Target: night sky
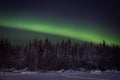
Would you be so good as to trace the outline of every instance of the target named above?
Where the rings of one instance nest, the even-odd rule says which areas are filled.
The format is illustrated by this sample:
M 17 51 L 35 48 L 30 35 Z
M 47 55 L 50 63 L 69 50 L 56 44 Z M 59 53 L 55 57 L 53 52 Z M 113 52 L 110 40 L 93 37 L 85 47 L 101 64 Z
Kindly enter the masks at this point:
M 62 0 L 54 0 L 56 1 L 50 0 L 41 0 L 37 1 L 33 0 L 34 1 L 26 0 L 4 0 L 0 2 L 0 38 L 7 38 L 11 40 L 12 42 L 16 43 L 23 42 L 34 39 L 34 38 L 43 39 L 48 38 L 54 41 L 58 41 L 60 40 L 69 38 L 81 41 L 97 43 L 101 43 L 104 39 L 105 40 L 107 44 L 112 45 L 113 43 L 119 45 L 120 45 L 120 5 L 119 1 L 113 0 Z

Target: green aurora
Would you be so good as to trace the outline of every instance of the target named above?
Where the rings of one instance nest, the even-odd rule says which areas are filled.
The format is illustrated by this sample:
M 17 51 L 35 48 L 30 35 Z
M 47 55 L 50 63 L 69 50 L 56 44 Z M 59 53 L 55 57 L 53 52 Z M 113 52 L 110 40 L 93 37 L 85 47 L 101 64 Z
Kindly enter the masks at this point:
M 90 42 L 92 41 L 93 43 L 97 43 L 97 44 L 102 42 L 104 40 L 108 45 L 112 45 L 113 43 L 117 45 L 120 45 L 120 39 L 118 39 L 118 37 L 113 36 L 109 31 L 102 29 L 98 28 L 100 29 L 98 29 L 93 26 L 90 30 L 90 27 L 88 27 L 92 25 L 85 25 L 81 24 L 82 25 L 78 24 L 80 25 L 77 24 L 77 25 L 71 23 L 67 23 L 66 21 L 66 23 L 58 22 L 57 21 L 43 18 L 24 17 L 25 18 L 18 16 L 20 17 L 16 16 L 1 16 L 0 21 L 0 26 L 4 26 L 5 27 L 19 29 L 31 31 L 38 32 L 46 33 L 48 34 L 61 36 L 68 37 L 72 38 L 77 40 Z M 75 26 L 80 26 L 78 27 L 73 27 Z

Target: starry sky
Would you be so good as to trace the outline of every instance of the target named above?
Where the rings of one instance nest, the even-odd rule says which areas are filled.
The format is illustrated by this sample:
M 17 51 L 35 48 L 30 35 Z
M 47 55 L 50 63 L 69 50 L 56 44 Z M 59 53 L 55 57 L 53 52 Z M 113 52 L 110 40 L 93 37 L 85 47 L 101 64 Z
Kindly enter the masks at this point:
M 65 0 L 38 0 L 40 1 L 30 0 L 1 0 L 0 5 L 0 37 L 3 38 L 7 38 L 11 40 L 12 42 L 17 43 L 26 42 L 35 38 L 42 39 L 48 38 L 53 41 L 58 41 L 64 39 L 70 38 L 75 40 L 89 42 L 97 43 L 101 43 L 103 40 L 109 45 L 115 44 L 120 45 L 120 18 L 120 6 L 118 1 L 114 0 Z

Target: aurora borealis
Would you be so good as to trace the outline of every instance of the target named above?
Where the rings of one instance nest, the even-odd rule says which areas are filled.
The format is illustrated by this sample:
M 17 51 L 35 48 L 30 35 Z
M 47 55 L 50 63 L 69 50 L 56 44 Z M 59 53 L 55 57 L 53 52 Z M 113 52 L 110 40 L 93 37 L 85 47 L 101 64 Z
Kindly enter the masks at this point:
M 38 12 L 36 16 L 26 15 L 29 14 L 30 14 L 30 12 L 24 13 L 24 9 L 23 11 L 19 11 L 19 13 L 13 11 L 17 9 L 12 8 L 13 12 L 9 11 L 9 8 L 5 10 L 7 11 L 2 11 L 4 12 L 0 14 L 0 26 L 5 27 L 24 30 L 43 33 L 47 33 L 47 34 L 60 36 L 67 37 L 75 39 L 82 41 L 84 41 L 96 43 L 100 43 L 104 40 L 108 45 L 112 45 L 113 43 L 119 45 L 120 45 L 120 40 L 119 35 L 116 30 L 112 30 L 114 26 L 114 25 L 110 25 L 113 26 L 110 30 L 110 28 L 109 25 L 103 25 L 105 24 L 99 25 L 100 24 L 95 25 L 91 25 L 95 23 L 94 22 L 93 20 L 92 24 L 88 24 L 82 23 L 78 20 L 79 21 L 69 21 L 67 18 L 60 22 L 59 19 L 60 18 L 58 15 L 57 20 L 53 19 L 53 17 L 52 17 L 54 14 L 56 15 L 55 11 L 53 10 L 54 13 L 51 15 L 49 15 L 50 16 L 51 16 L 50 18 L 46 18 L 45 16 L 48 16 L 48 15 L 45 15 L 42 17 L 41 17 L 42 15 Z M 30 10 L 33 12 L 31 14 L 33 15 L 34 13 L 35 15 L 34 10 Z M 50 3 L 48 4 L 52 4 L 54 3 Z M 52 13 L 48 13 L 46 14 L 50 14 Z M 33 5 L 32 8 L 34 8 Z M 37 6 L 38 8 L 40 7 L 38 6 Z M 51 7 L 50 10 L 52 10 Z M 43 11 L 39 12 L 41 13 Z M 69 13 L 68 11 L 67 15 Z M 26 8 L 29 9 L 31 8 Z M 103 27 L 106 26 L 108 27 Z M 73 14 L 72 16 L 74 16 Z M 83 22 L 85 22 L 84 20 Z M 64 5 L 65 7 L 65 4 Z M 49 7 L 48 8 L 49 10 Z M 9 36 L 9 33 L 8 34 Z
M 7 27 L 20 29 L 33 31 L 46 33 L 55 35 L 64 36 L 80 40 L 85 41 L 91 42 L 89 41 L 91 41 L 95 43 L 100 43 L 104 40 L 108 43 L 106 44 L 110 44 L 114 43 L 118 44 L 119 43 L 115 42 L 115 40 L 109 37 L 105 38 L 103 33 L 103 37 L 101 32 L 101 34 L 100 35 L 100 30 L 97 32 L 93 30 L 94 31 L 87 29 L 89 30 L 83 28 L 87 26 L 80 26 L 83 27 L 78 30 L 79 29 L 72 29 L 72 27 L 68 25 L 69 27 L 66 27 L 67 25 L 63 26 L 65 25 L 55 25 L 52 23 L 53 24 L 48 23 L 50 24 L 46 24 L 43 22 L 34 21 L 28 20 L 24 20 L 26 19 L 22 20 L 17 18 L 13 19 L 11 17 L 9 21 L 9 19 L 5 20 L 7 19 L 3 19 L 0 21 L 0 25 L 3 26 L 7 26 Z

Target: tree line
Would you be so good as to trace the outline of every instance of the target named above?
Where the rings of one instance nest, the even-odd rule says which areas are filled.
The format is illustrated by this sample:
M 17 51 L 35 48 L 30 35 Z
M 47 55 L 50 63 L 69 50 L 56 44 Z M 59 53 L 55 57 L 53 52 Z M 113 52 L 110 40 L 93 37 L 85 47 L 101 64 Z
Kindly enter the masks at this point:
M 47 39 L 43 40 L 38 40 L 36 39 L 32 41 L 27 44 L 21 45 L 12 45 L 10 41 L 7 39 L 1 39 L 0 42 L 0 69 L 5 68 L 10 68 L 23 69 L 27 68 L 27 70 L 35 71 L 40 70 L 53 70 L 68 69 L 72 69 L 77 70 L 81 68 L 88 70 L 98 69 L 103 71 L 108 69 L 115 70 L 120 70 L 120 47 L 117 45 L 108 46 L 104 40 L 102 43 L 98 44 L 89 43 L 85 42 L 84 44 L 74 43 L 72 44 L 70 39 L 69 39 L 66 41 L 62 40 L 61 42 L 56 42 L 58 43 L 54 44 Z

